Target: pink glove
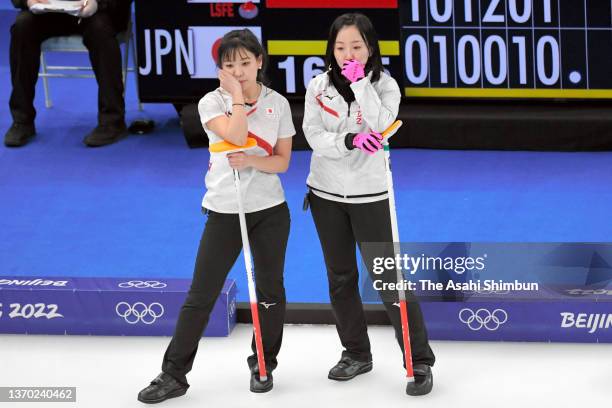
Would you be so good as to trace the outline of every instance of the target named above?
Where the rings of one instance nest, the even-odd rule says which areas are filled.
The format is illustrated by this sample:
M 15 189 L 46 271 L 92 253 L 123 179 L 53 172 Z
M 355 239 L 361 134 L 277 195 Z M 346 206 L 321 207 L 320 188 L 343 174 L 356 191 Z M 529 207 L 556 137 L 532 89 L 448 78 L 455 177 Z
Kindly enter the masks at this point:
M 353 146 L 370 155 L 372 155 L 383 147 L 380 141 L 383 139 L 381 134 L 373 131 L 369 133 L 359 133 L 354 137 L 353 142 Z
M 358 61 L 353 59 L 344 61 L 341 73 L 352 83 L 353 83 L 365 77 L 365 72 L 364 70 L 365 66 Z

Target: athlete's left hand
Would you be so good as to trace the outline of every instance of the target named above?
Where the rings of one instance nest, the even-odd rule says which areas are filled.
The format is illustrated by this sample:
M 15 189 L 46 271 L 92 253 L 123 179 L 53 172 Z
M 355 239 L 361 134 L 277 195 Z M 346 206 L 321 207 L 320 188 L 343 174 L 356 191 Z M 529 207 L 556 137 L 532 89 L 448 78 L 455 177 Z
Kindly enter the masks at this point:
M 242 170 L 251 166 L 249 155 L 247 155 L 243 152 L 232 153 L 227 155 L 229 162 L 230 167 L 237 170 Z

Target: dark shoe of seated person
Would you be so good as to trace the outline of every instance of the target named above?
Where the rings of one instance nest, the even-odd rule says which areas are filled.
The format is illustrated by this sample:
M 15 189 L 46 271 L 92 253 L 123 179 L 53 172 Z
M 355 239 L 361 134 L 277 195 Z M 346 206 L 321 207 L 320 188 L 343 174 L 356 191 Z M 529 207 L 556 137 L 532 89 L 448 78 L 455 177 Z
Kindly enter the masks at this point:
M 10 147 L 20 147 L 26 145 L 34 136 L 36 132 L 34 124 L 23 124 L 14 122 L 11 126 L 6 133 L 4 141 L 5 146 Z
M 117 125 L 99 125 L 94 129 L 85 137 L 84 142 L 88 147 L 96 147 L 108 145 L 116 142 L 127 136 L 128 132 L 125 122 Z
M 138 396 L 138 400 L 144 403 L 152 404 L 155 403 L 159 403 L 168 399 L 178 397 L 184 395 L 189 387 L 189 385 L 182 384 L 170 375 L 162 372 L 151 382 L 151 384 L 139 392 Z
M 250 391 L 256 393 L 264 393 L 270 391 L 273 387 L 273 378 L 271 370 L 266 370 L 267 378 L 265 381 L 262 381 L 259 374 L 259 369 L 257 364 L 251 370 Z
M 373 362 L 371 361 L 366 362 L 362 361 L 358 361 L 351 358 L 345 355 L 335 366 L 330 369 L 328 376 L 329 379 L 340 381 L 344 381 L 349 380 L 361 374 L 371 371 L 373 366 Z
M 407 394 L 413 396 L 418 396 L 427 394 L 432 391 L 433 383 L 433 378 L 432 371 L 430 366 L 425 364 L 415 364 L 413 368 L 414 378 L 414 382 L 410 382 L 407 384 L 406 391 Z

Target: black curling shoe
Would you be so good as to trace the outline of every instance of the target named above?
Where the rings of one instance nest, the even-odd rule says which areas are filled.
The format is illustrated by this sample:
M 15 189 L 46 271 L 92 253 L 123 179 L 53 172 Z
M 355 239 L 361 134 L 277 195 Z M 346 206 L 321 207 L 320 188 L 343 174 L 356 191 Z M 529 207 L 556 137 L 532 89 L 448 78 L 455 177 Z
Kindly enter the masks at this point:
M 90 147 L 98 147 L 108 145 L 116 142 L 122 139 L 128 135 L 128 131 L 124 122 L 116 125 L 99 125 L 90 132 L 85 138 L 83 142 Z
M 264 393 L 272 390 L 273 386 L 273 377 L 271 371 L 267 370 L 267 378 L 265 381 L 261 381 L 257 364 L 251 371 L 250 387 L 250 391 L 256 393 Z
M 373 366 L 373 361 L 366 362 L 358 361 L 346 356 L 341 358 L 341 359 L 335 366 L 330 369 L 328 376 L 329 379 L 340 381 L 346 381 L 351 379 L 361 374 L 371 371 Z
M 414 382 L 410 382 L 407 384 L 406 391 L 407 394 L 413 396 L 418 396 L 425 395 L 431 392 L 433 385 L 433 376 L 432 371 L 430 366 L 425 364 L 418 364 L 413 367 L 414 378 Z
M 5 146 L 10 147 L 20 147 L 26 145 L 35 135 L 36 131 L 33 123 L 27 124 L 13 123 L 6 133 L 4 141 Z
M 168 374 L 161 372 L 151 383 L 151 384 L 139 392 L 138 397 L 138 401 L 149 404 L 159 403 L 168 399 L 178 397 L 184 395 L 189 387 L 189 385 L 185 385 L 179 382 L 173 377 Z

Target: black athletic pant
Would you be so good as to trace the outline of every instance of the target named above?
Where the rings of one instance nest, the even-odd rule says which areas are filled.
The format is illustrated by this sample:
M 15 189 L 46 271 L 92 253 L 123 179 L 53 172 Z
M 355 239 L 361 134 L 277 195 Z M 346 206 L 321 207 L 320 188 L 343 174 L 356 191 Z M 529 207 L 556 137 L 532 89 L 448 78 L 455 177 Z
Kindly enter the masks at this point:
M 374 242 L 392 242 L 392 238 L 388 200 L 364 204 L 347 204 L 324 199 L 310 192 L 309 196 L 310 206 L 321 244 L 327 269 L 330 297 L 338 333 L 342 344 L 345 349 L 342 354 L 359 361 L 371 361 L 372 357 L 366 322 L 359 290 L 359 277 L 356 256 L 356 243 L 359 244 L 366 265 L 372 265 L 372 251 L 364 251 L 363 243 Z M 434 365 L 435 357 L 429 345 L 426 329 L 420 307 L 413 294 L 408 290 L 406 294 L 413 363 Z M 402 330 L 399 307 L 388 299 L 383 298 L 384 306 L 394 328 L 397 340 L 403 352 Z M 380 279 L 372 275 L 372 279 Z
M 193 279 L 188 295 L 179 316 L 174 335 L 164 355 L 162 370 L 187 385 L 186 374 L 190 371 L 197 351 L 199 341 L 208 322 L 210 314 L 231 268 L 242 250 L 242 245 L 238 215 L 210 212 L 199 246 Z M 289 210 L 286 202 L 274 207 L 260 211 L 246 214 L 247 228 L 252 252 L 259 314 L 266 367 L 271 372 L 277 365 L 277 356 L 281 347 L 286 302 L 283 275 L 285 256 L 290 224 Z M 251 347 L 253 354 L 246 359 L 251 369 L 257 364 L 255 341 L 253 336 Z
M 34 14 L 27 10 L 20 12 L 11 28 L 10 57 L 11 78 L 13 87 L 9 103 L 14 122 L 25 124 L 33 123 L 36 115 L 33 103 L 40 64 L 41 43 L 49 37 L 76 34 L 82 34 L 84 45 L 88 48 L 90 60 L 98 83 L 98 122 L 102 125 L 123 125 L 125 112 L 121 66 L 121 51 L 115 35 L 126 27 L 127 20 L 121 24 L 117 22 L 107 12 L 99 12 L 88 18 L 83 18 L 79 25 L 78 18 L 61 13 Z

